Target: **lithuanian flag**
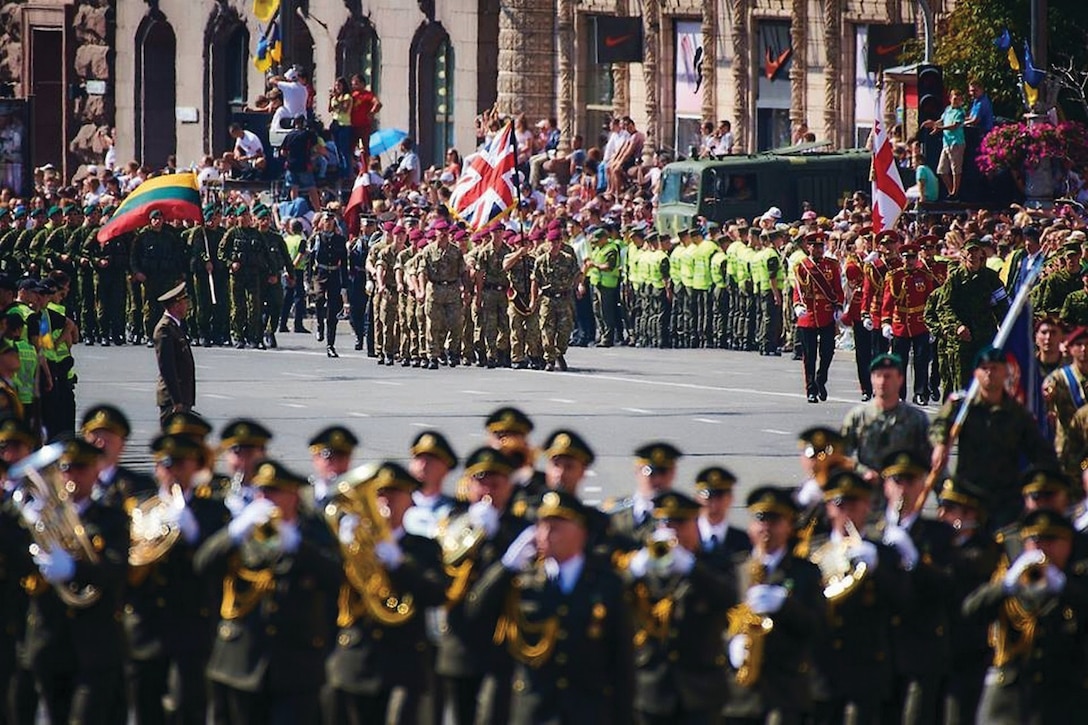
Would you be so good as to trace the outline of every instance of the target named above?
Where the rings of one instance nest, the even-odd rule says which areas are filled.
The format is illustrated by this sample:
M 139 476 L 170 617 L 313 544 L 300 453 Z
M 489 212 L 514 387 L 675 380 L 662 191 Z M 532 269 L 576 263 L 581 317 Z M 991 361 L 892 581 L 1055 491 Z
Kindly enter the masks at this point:
M 96 240 L 103 242 L 147 225 L 149 221 L 148 215 L 154 210 L 161 211 L 166 220 L 175 222 L 186 221 L 202 222 L 202 217 L 197 180 L 192 172 L 159 176 L 143 182 L 128 195 L 116 210 L 108 223 L 99 230 Z

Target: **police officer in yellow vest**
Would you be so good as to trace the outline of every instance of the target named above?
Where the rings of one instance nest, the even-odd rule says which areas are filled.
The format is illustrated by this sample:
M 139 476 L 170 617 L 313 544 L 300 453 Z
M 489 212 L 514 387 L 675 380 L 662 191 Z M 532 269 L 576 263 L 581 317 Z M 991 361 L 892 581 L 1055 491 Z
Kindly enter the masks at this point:
M 713 311 L 710 322 L 711 331 L 708 346 L 727 350 L 729 343 L 729 332 L 728 323 L 732 290 L 734 284 L 730 274 L 731 261 L 727 253 L 727 244 L 730 240 L 724 235 L 720 234 L 715 237 L 716 252 L 711 256 L 712 304 Z
M 619 300 L 619 290 L 621 267 L 620 249 L 617 243 L 602 230 L 593 234 L 593 246 L 587 264 L 589 270 L 597 270 L 596 280 L 593 284 L 595 292 L 594 298 L 599 337 L 598 345 L 602 347 L 612 347 L 617 329 L 617 316 Z
M 718 248 L 712 240 L 697 230 L 693 230 L 690 252 L 692 275 L 691 307 L 692 317 L 691 346 L 699 348 L 709 346 L 710 326 L 713 316 L 711 290 L 713 283 L 711 265 L 711 260 Z
M 784 267 L 780 255 L 779 246 L 782 242 L 784 232 L 775 229 L 761 231 L 761 240 L 765 246 L 755 254 L 752 266 L 753 275 L 759 279 L 760 292 L 757 301 L 760 322 L 757 343 L 760 355 L 779 356 L 782 324 L 782 291 L 785 281 Z

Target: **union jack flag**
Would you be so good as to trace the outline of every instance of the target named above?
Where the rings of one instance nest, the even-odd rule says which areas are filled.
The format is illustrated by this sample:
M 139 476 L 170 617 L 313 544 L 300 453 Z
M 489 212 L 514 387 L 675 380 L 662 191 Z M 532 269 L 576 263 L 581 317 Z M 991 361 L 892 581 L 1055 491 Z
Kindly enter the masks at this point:
M 451 212 L 475 231 L 480 229 L 509 211 L 516 204 L 518 193 L 516 177 L 516 157 L 515 138 L 511 123 L 507 123 L 486 147 L 465 159 L 465 166 L 454 188 L 448 205 Z

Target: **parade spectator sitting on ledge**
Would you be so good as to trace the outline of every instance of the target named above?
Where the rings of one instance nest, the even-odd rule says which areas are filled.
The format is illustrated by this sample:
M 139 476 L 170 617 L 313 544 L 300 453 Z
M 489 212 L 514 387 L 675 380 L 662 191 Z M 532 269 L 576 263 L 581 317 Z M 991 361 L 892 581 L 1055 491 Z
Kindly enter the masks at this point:
M 285 159 L 285 182 L 289 189 L 308 196 L 311 208 L 315 209 L 320 208 L 320 198 L 315 179 L 313 159 L 315 154 L 322 156 L 326 153 L 325 147 L 319 144 L 316 134 L 308 128 L 306 115 L 295 116 L 292 131 L 286 136 L 280 149 L 280 155 Z
M 265 169 L 266 161 L 263 145 L 260 139 L 252 132 L 243 128 L 239 123 L 232 123 L 229 128 L 230 135 L 236 141 L 231 159 L 233 174 L 235 178 L 254 179 Z

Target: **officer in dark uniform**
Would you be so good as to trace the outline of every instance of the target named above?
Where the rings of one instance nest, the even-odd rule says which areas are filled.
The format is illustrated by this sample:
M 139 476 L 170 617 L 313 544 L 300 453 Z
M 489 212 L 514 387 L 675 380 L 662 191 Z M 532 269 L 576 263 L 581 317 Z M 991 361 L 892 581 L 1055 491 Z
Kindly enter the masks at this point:
M 524 725 L 539 723 L 563 723 L 571 725 L 634 722 L 634 663 L 632 618 L 622 581 L 606 559 L 587 554 L 589 531 L 585 505 L 566 492 L 550 491 L 544 494 L 537 509 L 539 524 L 522 532 L 473 588 L 467 609 L 471 620 L 489 623 L 498 617 L 496 636 L 515 660 L 509 723 Z
M 269 348 L 276 349 L 278 345 L 275 335 L 282 312 L 284 300 L 284 279 L 288 285 L 294 285 L 294 264 L 282 235 L 271 224 L 271 210 L 262 204 L 257 207 L 254 214 L 257 224 L 257 233 L 261 236 L 265 246 L 266 267 L 264 271 L 264 285 L 261 296 L 264 307 L 264 340 Z
M 370 296 L 367 289 L 366 260 L 370 250 L 371 240 L 365 235 L 361 234 L 353 238 L 347 246 L 346 285 L 349 308 L 349 318 L 355 337 L 354 349 L 359 352 L 365 346 L 369 357 L 374 357 L 374 344 L 372 324 L 372 309 L 370 303 Z
M 446 437 L 438 431 L 428 429 L 419 433 L 412 442 L 409 450 L 411 457 L 408 468 L 413 477 L 420 481 L 420 487 L 412 493 L 414 505 L 418 508 L 434 513 L 447 512 L 457 503 L 456 499 L 443 492 L 443 484 L 450 471 L 458 465 L 458 457 Z
M 36 550 L 31 560 L 29 531 L 20 528 L 15 544 L 8 554 L 10 564 L 30 598 L 27 625 L 20 652 L 25 664 L 32 672 L 49 722 L 99 723 L 112 725 L 122 719 L 125 707 L 123 675 L 124 639 L 121 624 L 122 595 L 129 548 L 129 517 L 118 507 L 104 505 L 94 494 L 102 454 L 96 446 L 75 438 L 48 448 L 40 462 L 44 468 L 52 458 L 70 494 L 70 500 L 90 545 L 90 553 L 79 555 L 60 548 Z
M 226 267 L 218 256 L 218 250 L 226 231 L 221 225 L 222 215 L 220 208 L 216 203 L 204 204 L 202 212 L 204 223 L 195 226 L 184 234 L 188 251 L 189 268 L 195 303 L 194 315 L 196 323 L 195 331 L 204 346 L 223 345 L 229 336 L 228 315 L 229 303 Z
M 728 651 L 730 662 L 729 697 L 724 712 L 726 722 L 731 724 L 766 723 L 798 724 L 811 712 L 812 649 L 826 623 L 826 601 L 823 597 L 820 570 L 809 561 L 791 554 L 798 508 L 790 489 L 762 486 L 749 493 L 746 504 L 750 515 L 749 534 L 754 547 L 752 554 L 738 553 L 733 555 L 738 598 L 744 603 L 729 612 Z
M 1074 527 L 1066 517 L 1052 511 L 1038 510 L 1026 514 L 1021 520 L 1019 535 L 1024 544 L 1024 553 L 969 596 L 962 607 L 965 616 L 992 625 L 993 661 L 986 677 L 976 722 L 1007 724 L 1030 722 L 1062 724 L 1079 722 L 1088 700 L 1088 662 L 1084 655 L 1088 630 L 1088 591 L 1084 575 L 1076 572 L 1072 557 Z
M 427 608 L 445 604 L 445 592 L 449 582 L 442 564 L 441 551 L 434 539 L 405 532 L 403 518 L 420 483 L 398 463 L 388 461 L 381 464 L 359 467 L 341 480 L 365 496 L 374 494 L 391 535 L 375 543 L 371 552 L 352 551 L 350 547 L 367 542 L 356 537 L 362 522 L 351 512 L 339 519 L 337 532 L 346 558 L 362 556 L 375 557 L 391 591 L 384 595 L 368 589 L 360 590 L 350 576 L 340 587 L 337 645 L 327 663 L 328 688 L 325 723 L 398 723 L 417 725 L 420 697 L 429 680 L 425 675 L 432 663 L 428 656 L 425 615 Z
M 229 481 L 225 476 L 217 475 L 214 471 L 216 460 L 215 452 L 207 442 L 207 438 L 213 430 L 212 426 L 201 416 L 191 411 L 178 411 L 168 415 L 161 421 L 162 433 L 167 435 L 182 436 L 194 441 L 200 446 L 204 453 L 203 464 L 197 479 L 200 485 L 206 484 L 211 487 L 213 494 L 216 498 L 223 498 L 225 491 L 229 490 Z
M 1024 511 L 1047 510 L 1063 515 L 1068 515 L 1072 507 L 1072 498 L 1075 493 L 1067 476 L 1056 467 L 1041 466 L 1029 468 L 1021 477 L 1021 493 Z M 1023 551 L 1022 539 L 1019 535 L 1019 523 L 1013 523 L 998 530 L 994 535 L 994 539 L 1002 548 L 1007 561 L 1014 561 Z M 1088 534 L 1079 531 L 1074 534 L 1072 559 L 1075 563 L 1088 562 Z
M 129 652 L 129 687 L 137 721 L 142 724 L 167 723 L 164 696 L 170 693 L 171 710 L 169 722 L 187 725 L 200 725 L 206 721 L 207 703 L 204 667 L 210 654 L 214 630 L 218 583 L 196 573 L 192 564 L 195 553 L 204 542 L 230 521 L 230 514 L 208 484 L 194 485 L 205 463 L 205 449 L 195 440 L 187 436 L 166 434 L 156 437 L 151 445 L 158 485 L 156 498 L 141 501 L 158 501 L 158 520 L 148 511 L 148 518 L 138 517 L 132 521 L 133 551 L 142 553 L 129 571 L 124 618 Z M 154 550 L 154 543 L 159 540 L 159 524 L 178 532 L 176 541 L 159 557 L 147 562 L 142 552 Z M 142 502 L 133 497 L 128 503 L 129 509 L 138 507 Z
M 728 525 L 728 516 L 733 504 L 733 490 L 737 480 L 733 473 L 721 466 L 712 466 L 702 470 L 697 474 L 695 482 L 696 499 L 702 504 L 702 510 L 697 519 L 702 548 L 709 552 L 716 552 L 728 558 L 737 553 L 747 553 L 752 547 L 747 531 Z
M 325 504 L 336 494 L 334 482 L 351 468 L 354 450 L 360 442 L 353 432 L 341 425 L 333 425 L 323 429 L 310 438 L 308 444 L 314 473 L 309 478 L 316 512 L 323 511 Z
M 327 212 L 322 216 L 317 233 L 311 238 L 307 268 L 307 275 L 311 281 L 311 288 L 316 297 L 316 324 L 319 332 L 327 331 L 327 357 L 338 357 L 335 347 L 337 325 L 340 313 L 348 300 L 345 285 L 347 277 L 347 254 L 346 241 L 340 233 L 333 215 Z
M 150 477 L 120 464 L 132 428 L 126 415 L 117 407 L 107 404 L 98 404 L 87 409 L 82 417 L 80 431 L 82 437 L 102 451 L 103 455 L 97 484 L 103 503 L 121 507 L 125 500 L 134 497 L 143 497 L 155 491 L 157 485 Z
M 257 497 L 237 513 L 229 525 L 209 538 L 197 553 L 194 563 L 198 574 L 223 582 L 220 618 L 206 673 L 213 686 L 213 706 L 229 725 L 263 723 L 308 725 L 319 721 L 319 692 L 325 681 L 324 663 L 332 633 L 327 614 L 341 583 L 342 567 L 339 553 L 327 535 L 320 538 L 301 515 L 299 491 L 307 480 L 273 461 L 266 460 L 258 465 L 253 481 Z
M 825 571 L 825 594 L 834 610 L 828 626 L 814 648 L 817 673 L 815 719 L 817 723 L 840 723 L 848 710 L 855 712 L 858 723 L 872 723 L 880 717 L 882 703 L 891 696 L 893 670 L 890 631 L 892 618 L 911 606 L 913 594 L 907 573 L 901 568 L 899 555 L 896 548 L 861 537 L 870 514 L 873 485 L 852 471 L 838 470 L 829 475 L 824 494 L 831 533 L 813 536 L 810 560 L 817 564 L 825 555 L 837 562 L 847 561 L 853 580 L 844 577 L 830 581 Z
M 639 721 L 647 725 L 681 723 L 701 724 L 717 722 L 727 694 L 726 658 L 721 645 L 726 625 L 726 611 L 738 601 L 730 560 L 722 552 L 708 551 L 702 545 L 697 521 L 702 505 L 680 492 L 668 492 L 655 496 L 653 514 L 657 526 L 652 539 L 631 558 L 623 576 L 633 605 L 635 626 L 636 697 L 634 705 Z
M 567 429 L 559 429 L 549 435 L 544 445 L 543 452 L 545 459 L 544 477 L 548 489 L 564 491 L 573 495 L 578 495 L 578 489 L 587 471 L 595 461 L 595 454 L 588 444 L 577 432 Z
M 97 327 L 102 345 L 124 345 L 126 341 L 125 332 L 126 279 L 130 266 L 131 255 L 127 236 L 121 235 L 99 243 L 96 238 L 85 245 L 85 253 L 93 271 L 97 320 Z
M 510 478 L 514 486 L 514 513 L 522 517 L 525 513 L 546 489 L 543 473 L 534 468 L 534 451 L 529 440 L 529 434 L 534 430 L 534 424 L 524 412 L 514 407 L 502 407 L 492 412 L 486 419 L 487 445 L 502 451 L 515 466 Z
M 953 725 L 974 722 L 988 663 L 991 658 L 987 622 L 965 619 L 960 610 L 963 602 L 970 593 L 990 580 L 1001 558 L 1000 546 L 985 533 L 983 517 L 985 508 L 982 492 L 968 482 L 950 477 L 944 480 L 938 491 L 938 519 L 952 527 L 955 532 L 952 560 L 952 606 L 949 613 L 951 658 L 944 707 L 944 722 Z
M 610 536 L 613 550 L 629 552 L 639 549 L 655 527 L 652 513 L 654 496 L 671 490 L 676 476 L 676 461 L 683 455 L 676 447 L 666 442 L 652 442 L 644 445 L 635 450 L 636 490 L 634 495 L 617 503 L 605 502 L 604 509 L 610 516 Z
M 439 629 L 442 633 L 438 648 L 436 671 L 443 683 L 444 693 L 455 725 L 470 725 L 477 722 L 498 724 L 508 722 L 512 663 L 506 650 L 492 642 L 499 612 L 468 619 L 465 607 L 473 601 L 469 591 L 488 567 L 494 564 L 528 525 L 527 520 L 512 513 L 513 486 L 509 479 L 514 465 L 506 455 L 489 447 L 474 450 L 466 459 L 464 475 L 469 482 L 465 493 L 469 506 L 463 513 L 473 530 L 481 533 L 481 542 L 466 554 L 461 562 L 447 561 L 447 572 L 453 578 L 448 592 L 447 614 Z
M 891 451 L 884 459 L 881 472 L 887 504 L 885 516 L 874 526 L 874 537 L 897 549 L 912 582 L 916 605 L 891 619 L 891 639 L 894 658 L 894 691 L 884 717 L 898 719 L 905 723 L 925 723 L 939 721 L 941 693 L 945 691 L 950 651 L 949 612 L 953 605 L 952 566 L 954 530 L 945 523 L 922 517 L 921 512 L 928 465 L 914 450 Z
M 249 419 L 236 419 L 227 423 L 221 434 L 220 448 L 223 452 L 227 470 L 227 489 L 224 493 L 225 503 L 230 511 L 237 516 L 242 508 L 253 500 L 255 492 L 253 481 L 258 464 L 266 457 L 267 443 L 273 438 L 271 431 L 256 421 Z

